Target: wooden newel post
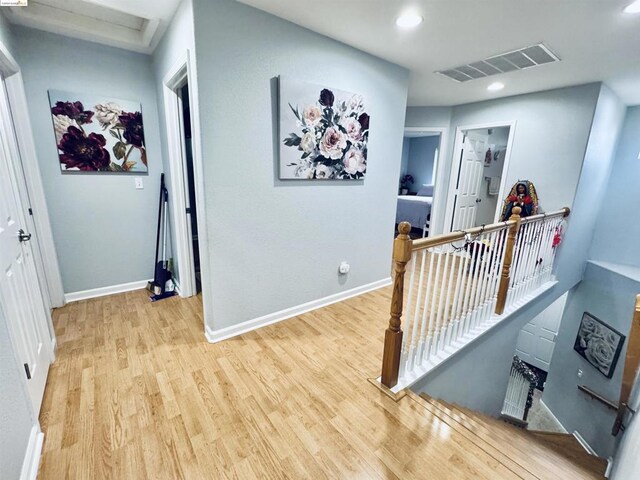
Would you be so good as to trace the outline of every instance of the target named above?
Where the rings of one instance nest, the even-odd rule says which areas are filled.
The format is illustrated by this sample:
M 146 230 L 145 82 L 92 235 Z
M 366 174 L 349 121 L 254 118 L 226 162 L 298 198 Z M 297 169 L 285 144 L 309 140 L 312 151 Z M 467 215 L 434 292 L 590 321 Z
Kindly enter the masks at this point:
M 409 236 L 411 225 L 407 222 L 401 222 L 398 228 L 399 234 L 394 241 L 393 253 L 394 273 L 392 300 L 390 314 L 389 326 L 385 332 L 385 336 L 382 367 L 381 383 L 390 389 L 397 384 L 399 372 L 402 343 L 403 333 L 401 329 L 401 320 L 403 304 L 404 277 L 406 269 L 406 264 L 410 261 L 412 253 L 412 242 Z
M 510 272 L 516 239 L 521 223 L 521 219 L 520 215 L 521 211 L 521 207 L 515 206 L 512 210 L 512 214 L 508 221 L 515 221 L 515 224 L 510 227 L 505 248 L 505 253 L 503 266 L 501 274 L 495 312 L 498 315 L 502 314 L 505 308 L 510 277 Z
M 619 432 L 623 429 L 623 423 L 627 410 L 629 407 L 629 402 L 634 383 L 640 364 L 640 295 L 637 295 L 635 309 L 629 334 L 622 382 L 617 416 L 612 431 L 612 435 L 617 436 Z

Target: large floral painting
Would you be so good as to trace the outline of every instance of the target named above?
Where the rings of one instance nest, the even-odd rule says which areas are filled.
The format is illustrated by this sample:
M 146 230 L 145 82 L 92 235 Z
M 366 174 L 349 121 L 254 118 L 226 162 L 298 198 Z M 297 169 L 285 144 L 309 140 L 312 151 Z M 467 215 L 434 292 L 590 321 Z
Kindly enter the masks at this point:
M 87 172 L 144 173 L 148 171 L 143 122 L 140 103 L 104 97 L 50 90 L 49 95 L 51 112 L 60 165 L 63 172 Z
M 353 180 L 365 178 L 367 169 L 367 146 L 369 135 L 370 116 L 362 96 L 327 87 L 280 78 L 280 179 L 334 179 Z
M 574 349 L 599 371 L 608 378 L 612 377 L 617 362 L 625 339 L 626 337 L 588 312 L 584 312 L 576 339 L 574 345 Z

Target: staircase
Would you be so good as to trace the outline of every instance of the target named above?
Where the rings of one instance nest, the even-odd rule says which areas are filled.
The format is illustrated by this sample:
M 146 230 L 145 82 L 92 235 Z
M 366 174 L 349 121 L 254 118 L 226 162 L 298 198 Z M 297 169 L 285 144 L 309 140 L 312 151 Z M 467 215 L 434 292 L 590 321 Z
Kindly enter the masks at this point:
M 571 434 L 564 434 L 527 431 L 491 417 L 432 398 L 423 393 L 419 395 L 407 390 L 407 396 L 422 407 L 427 415 L 435 416 L 492 458 L 519 477 L 525 479 L 555 480 L 584 479 L 603 479 L 607 466 L 607 460 L 589 454 Z

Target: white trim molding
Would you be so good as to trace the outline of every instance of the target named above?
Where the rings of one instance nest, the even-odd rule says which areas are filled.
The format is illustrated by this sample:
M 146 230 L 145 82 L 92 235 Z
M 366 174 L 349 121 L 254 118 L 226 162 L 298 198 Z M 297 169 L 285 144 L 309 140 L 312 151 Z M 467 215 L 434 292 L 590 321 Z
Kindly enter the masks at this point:
M 347 290 L 315 300 L 279 311 L 234 325 L 216 330 L 211 329 L 208 324 L 205 327 L 205 336 L 210 343 L 214 343 L 234 337 L 299 315 L 357 296 L 391 285 L 392 282 L 390 277 Z
M 40 429 L 39 424 L 36 423 L 32 428 L 26 450 L 19 479 L 20 480 L 36 480 L 43 443 L 44 435 Z
M 568 432 L 564 426 L 555 415 L 551 409 L 546 405 L 542 399 L 541 399 L 539 403 L 541 408 L 545 410 L 546 412 L 552 419 L 556 424 L 556 426 L 560 428 L 564 433 L 568 433 Z
M 574 438 L 575 438 L 585 450 L 589 454 L 594 456 L 598 456 L 597 453 L 577 430 L 576 429 L 573 433 Z
M 65 302 L 73 302 L 87 299 L 100 297 L 114 294 L 127 292 L 146 288 L 147 285 L 150 280 L 142 280 L 138 281 L 121 284 L 98 288 L 75 292 L 65 294 Z

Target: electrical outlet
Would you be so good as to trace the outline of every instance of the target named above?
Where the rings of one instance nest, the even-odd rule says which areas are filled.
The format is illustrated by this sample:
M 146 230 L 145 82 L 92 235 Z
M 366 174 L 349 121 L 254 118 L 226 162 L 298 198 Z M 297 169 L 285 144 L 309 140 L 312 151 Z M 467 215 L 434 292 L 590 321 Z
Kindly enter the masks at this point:
M 143 189 L 144 188 L 143 183 L 143 179 L 140 177 L 135 177 L 135 188 L 139 190 Z
M 347 274 L 350 270 L 350 266 L 346 261 L 345 263 L 344 261 L 340 263 L 338 270 L 339 274 L 343 275 Z
M 583 371 L 582 369 L 578 369 L 577 373 L 577 377 L 580 378 L 584 377 L 583 376 Z

